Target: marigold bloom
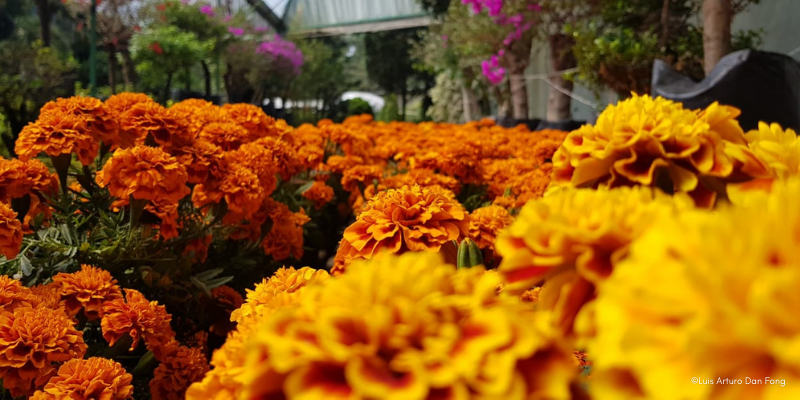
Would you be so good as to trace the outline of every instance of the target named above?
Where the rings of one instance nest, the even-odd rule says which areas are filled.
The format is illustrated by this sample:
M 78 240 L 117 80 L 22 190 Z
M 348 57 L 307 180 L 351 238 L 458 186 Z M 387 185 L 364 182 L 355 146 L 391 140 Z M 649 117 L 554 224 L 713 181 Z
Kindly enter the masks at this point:
M 3 381 L 3 387 L 11 392 L 12 396 L 31 395 L 35 389 L 44 385 L 56 371 L 58 363 L 83 356 L 87 348 L 82 339 L 82 333 L 74 328 L 71 320 L 60 310 L 55 310 L 42 307 L 18 307 L 12 312 L 4 311 L 0 313 L 0 377 Z
M 16 308 L 23 307 L 34 307 L 40 304 L 41 300 L 32 292 L 30 288 L 23 286 L 20 281 L 4 275 L 0 275 L 0 312 L 13 312 Z
M 281 160 L 273 160 L 273 152 L 268 149 L 259 143 L 250 143 L 242 146 L 238 149 L 227 153 L 226 156 L 230 164 L 237 164 L 253 172 L 258 178 L 260 186 L 265 196 L 269 196 L 277 187 L 277 180 L 276 176 L 280 170 L 280 166 L 276 163 Z
M 506 279 L 507 290 L 518 293 L 544 281 L 544 286 L 538 303 L 540 307 L 554 310 L 554 324 L 567 333 L 571 333 L 575 316 L 581 307 L 594 296 L 595 285 L 610 277 L 616 263 L 624 257 L 630 243 L 652 224 L 653 219 L 660 215 L 671 215 L 681 209 L 692 208 L 691 200 L 682 196 L 673 198 L 655 189 L 643 187 L 610 189 L 567 189 L 528 203 L 521 210 L 513 224 L 500 234 L 494 246 L 503 259 L 498 269 Z
M 138 291 L 131 289 L 125 289 L 125 299 L 118 299 L 107 302 L 103 305 L 103 314 L 101 324 L 103 335 L 111 347 L 124 335 L 129 335 L 133 340 L 130 351 L 136 348 L 140 339 L 144 340 L 150 350 L 160 359 L 167 344 L 175 339 L 175 334 L 170 325 L 171 317 L 166 311 L 164 306 L 160 306 L 156 301 L 149 301 Z
M 245 128 L 238 124 L 233 122 L 213 122 L 204 126 L 199 133 L 198 138 L 209 142 L 219 146 L 226 151 L 234 150 L 238 148 L 249 141 L 250 134 Z
M 712 180 L 722 185 L 735 176 L 738 160 L 731 155 L 746 153 L 744 134 L 735 119 L 739 111 L 731 107 L 713 104 L 701 112 L 686 110 L 679 104 L 662 98 L 654 99 L 648 96 L 634 96 L 607 108 L 599 117 L 595 125 L 585 125 L 569 135 L 554 156 L 553 185 L 579 187 L 613 187 L 637 185 L 661 187 L 664 191 L 689 193 L 698 205 L 706 207 L 713 205 L 718 193 L 700 178 Z
M 265 152 L 264 155 L 267 159 L 271 159 L 273 165 L 277 167 L 278 173 L 284 181 L 288 181 L 294 175 L 302 170 L 303 164 L 297 159 L 297 155 L 291 145 L 283 140 L 271 137 L 265 137 L 252 143 L 253 146 L 261 146 Z
M 287 205 L 278 202 L 274 202 L 275 206 L 270 214 L 270 218 L 272 221 L 272 226 L 270 230 L 261 242 L 261 246 L 266 254 L 272 257 L 274 261 L 282 261 L 291 257 L 299 260 L 303 254 L 303 227 L 310 219 L 302 209 L 296 213 L 291 212 Z
M 23 236 L 22 233 L 22 224 L 17 218 L 17 213 L 7 204 L 0 202 L 0 255 L 4 256 L 8 259 L 14 259 L 18 254 L 21 248 Z
M 96 98 L 92 97 L 73 96 L 69 98 L 60 98 L 55 101 L 51 101 L 44 105 L 40 110 L 40 120 L 42 115 L 48 114 L 63 115 L 72 114 L 80 118 L 85 121 L 85 125 L 93 137 L 98 141 L 110 144 L 117 140 L 118 132 L 117 118 L 106 108 L 103 102 Z
M 99 357 L 92 357 L 88 359 L 72 359 L 61 366 L 56 375 L 49 380 L 42 390 L 36 392 L 30 399 L 35 400 L 52 400 L 62 399 L 89 400 L 96 399 L 119 400 L 131 399 L 134 389 L 131 383 L 133 379 L 132 375 L 126 372 L 122 365 L 115 361 Z
M 246 294 L 247 300 L 241 307 L 233 312 L 230 320 L 241 323 L 247 318 L 251 318 L 262 314 L 262 310 L 268 310 L 273 308 L 275 298 L 280 293 L 292 294 L 300 292 L 303 289 L 311 282 L 325 282 L 329 277 L 327 271 L 305 267 L 298 269 L 291 267 L 284 267 L 279 269 L 269 278 L 256 285 L 254 290 L 247 289 Z
M 777 124 L 768 124 L 761 122 L 758 129 L 748 132 L 745 136 L 748 142 L 748 146 L 758 158 L 766 164 L 770 175 L 780 179 L 784 179 L 800 176 L 800 138 L 798 138 L 797 133 L 791 129 L 784 130 Z
M 466 237 L 469 225 L 469 215 L 459 203 L 439 189 L 431 188 L 423 188 L 416 186 L 389 190 L 379 193 L 368 201 L 354 223 L 346 229 L 338 251 L 348 261 L 354 259 L 369 259 L 379 252 L 386 251 L 393 253 L 401 253 L 407 251 L 438 251 L 444 243 Z M 343 272 L 338 268 L 331 272 Z
M 324 182 L 320 181 L 314 181 L 310 187 L 302 193 L 303 197 L 314 202 L 315 209 L 320 209 L 333 199 L 334 195 L 334 190 Z
M 148 200 L 156 202 L 166 201 L 172 203 L 176 203 L 191 191 L 186 185 L 188 176 L 184 167 L 173 157 L 158 148 L 141 146 L 117 150 L 105 165 L 97 177 L 97 181 L 100 186 L 107 187 L 112 196 L 122 199 L 132 198 L 140 200 Z
M 259 107 L 254 105 L 241 103 L 235 104 L 226 104 L 222 106 L 229 116 L 233 120 L 248 131 L 249 135 L 248 141 L 254 141 L 267 136 L 277 136 L 276 132 L 270 128 L 276 123 L 275 119 L 269 116 Z
M 120 148 L 128 148 L 145 144 L 149 137 L 154 142 L 166 149 L 179 148 L 191 144 L 194 140 L 182 118 L 173 115 L 165 108 L 156 102 L 140 102 L 132 106 L 120 116 Z
M 186 170 L 188 174 L 188 183 L 194 184 L 203 183 L 207 181 L 209 177 L 219 173 L 220 170 L 224 168 L 224 160 L 225 154 L 222 149 L 218 146 L 208 142 L 200 140 L 196 140 L 190 145 L 184 146 L 179 149 L 170 149 L 171 153 Z
M 122 293 L 116 281 L 109 272 L 89 265 L 83 264 L 79 272 L 71 273 L 59 273 L 53 277 L 53 281 L 61 294 L 67 314 L 74 317 L 82 308 L 88 320 L 94 320 L 102 317 L 103 302 L 111 301 L 122 298 Z
M 229 364 L 221 368 L 235 371 L 230 380 L 241 385 L 235 393 L 241 398 L 333 398 L 385 398 L 388 394 L 399 399 L 447 398 L 458 395 L 487 398 L 524 399 L 535 395 L 544 398 L 569 398 L 569 384 L 575 373 L 570 352 L 562 349 L 541 327 L 531 308 L 514 297 L 495 294 L 495 286 L 502 281 L 497 274 L 488 274 L 478 268 L 457 271 L 434 254 L 413 253 L 398 257 L 388 256 L 354 264 L 340 278 L 308 287 L 299 305 L 287 305 L 265 316 L 249 333 L 240 351 L 248 352 L 241 365 Z M 210 380 L 187 392 L 189 399 L 213 398 L 223 381 L 219 379 L 215 388 Z
M 496 239 L 499 233 L 513 222 L 514 219 L 505 208 L 494 205 L 489 206 L 476 209 L 470 214 L 469 237 L 482 249 L 494 249 Z
M 266 196 L 257 175 L 242 165 L 232 163 L 228 163 L 225 169 L 219 173 L 225 173 L 216 180 L 209 179 L 206 183 L 196 185 L 192 194 L 192 200 L 196 208 L 202 209 L 211 204 L 216 204 L 225 199 L 228 210 L 241 219 L 247 219 L 259 209 Z
M 193 383 L 201 380 L 209 370 L 209 366 L 205 356 L 199 348 L 190 348 L 174 343 L 165 351 L 165 355 L 160 364 L 154 371 L 154 377 L 149 383 L 151 394 L 153 400 L 182 400 L 186 398 L 185 394 L 188 387 Z
M 134 93 L 125 92 L 111 95 L 104 103 L 106 108 L 111 115 L 118 120 L 122 118 L 123 114 L 134 106 L 140 103 L 149 103 L 154 102 L 150 97 L 143 93 Z
M 61 295 L 59 287 L 51 282 L 46 285 L 37 285 L 29 288 L 31 293 L 36 297 L 36 301 L 32 305 L 37 303 L 44 307 L 61 310 L 65 312 L 63 304 L 61 300 Z
M 93 162 L 99 151 L 99 142 L 92 135 L 85 120 L 78 115 L 54 112 L 41 114 L 38 120 L 25 126 L 20 133 L 15 146 L 15 152 L 21 160 L 26 161 L 37 156 L 42 153 L 55 157 L 65 154 L 76 154 L 79 161 L 84 165 L 88 165 Z
M 228 310 L 232 311 L 242 306 L 244 300 L 239 292 L 229 286 L 224 285 L 212 289 L 211 293 L 214 300 Z
M 770 194 L 756 194 L 751 204 L 723 209 L 714 213 L 695 211 L 660 220 L 631 246 L 629 256 L 615 267 L 614 274 L 599 286 L 597 300 L 578 317 L 575 328 L 587 337 L 587 351 L 592 357 L 592 395 L 597 399 L 634 398 L 756 399 L 785 399 L 800 395 L 800 373 L 797 368 L 797 350 L 792 345 L 800 335 L 800 325 L 790 317 L 800 302 L 800 254 L 797 250 L 800 245 L 800 181 L 795 179 L 788 182 L 778 181 Z M 764 381 L 760 384 L 717 384 L 718 380 L 761 379 L 779 379 L 780 385 Z M 674 384 L 698 376 L 701 384 Z

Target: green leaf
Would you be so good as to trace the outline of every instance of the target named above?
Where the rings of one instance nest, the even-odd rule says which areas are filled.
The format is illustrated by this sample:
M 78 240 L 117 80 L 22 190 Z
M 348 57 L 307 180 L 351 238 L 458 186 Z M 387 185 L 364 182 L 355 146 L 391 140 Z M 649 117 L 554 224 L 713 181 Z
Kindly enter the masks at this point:
M 19 257 L 20 261 L 20 268 L 23 275 L 24 276 L 30 276 L 33 271 L 33 266 L 29 259 L 24 255 L 20 255 Z
M 301 195 L 311 188 L 313 186 L 314 182 L 315 181 L 309 181 L 301 186 L 296 190 L 294 194 L 297 195 Z

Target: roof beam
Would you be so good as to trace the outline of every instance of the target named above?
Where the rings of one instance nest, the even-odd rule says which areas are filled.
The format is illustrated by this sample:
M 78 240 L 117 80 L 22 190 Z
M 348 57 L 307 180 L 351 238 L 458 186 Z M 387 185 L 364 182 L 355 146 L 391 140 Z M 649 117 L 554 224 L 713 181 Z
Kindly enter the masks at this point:
M 287 31 L 287 27 L 284 21 L 278 16 L 274 13 L 270 7 L 265 4 L 263 0 L 246 0 L 248 4 L 250 4 L 259 15 L 263 18 L 276 30 L 278 34 L 283 34 Z

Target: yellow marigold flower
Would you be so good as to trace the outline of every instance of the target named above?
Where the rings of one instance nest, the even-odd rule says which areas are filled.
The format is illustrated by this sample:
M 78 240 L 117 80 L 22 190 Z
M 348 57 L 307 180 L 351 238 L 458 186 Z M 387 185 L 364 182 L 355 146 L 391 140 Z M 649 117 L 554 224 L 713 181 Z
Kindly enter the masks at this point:
M 115 361 L 99 357 L 92 357 L 88 359 L 73 359 L 68 361 L 59 368 L 57 374 L 49 380 L 42 390 L 38 391 L 32 396 L 30 400 L 54 400 L 63 399 L 86 400 L 98 399 L 115 400 L 132 399 L 134 389 L 131 383 L 133 379 L 132 375 L 126 372 L 122 365 Z
M 0 202 L 0 255 L 4 256 L 8 259 L 14 259 L 18 254 L 21 248 L 23 236 L 22 231 L 22 224 L 17 218 L 17 213 L 7 204 Z
M 75 329 L 71 320 L 60 310 L 55 310 L 42 307 L 33 308 L 27 307 L 18 307 L 12 312 L 4 311 L 0 313 L 0 378 L 3 382 L 3 387 L 11 392 L 12 396 L 30 395 L 38 388 L 44 385 L 56 371 L 59 363 L 75 358 L 82 358 L 87 348 L 82 339 L 82 333 Z
M 745 136 L 748 142 L 749 148 L 754 152 L 756 156 L 766 164 L 771 175 L 779 179 L 785 179 L 800 176 L 800 141 L 796 132 L 791 129 L 784 130 L 777 124 L 768 124 L 761 122 L 759 125 L 759 129 L 748 132 Z
M 230 118 L 248 131 L 249 135 L 248 141 L 254 141 L 267 136 L 277 136 L 277 132 L 271 129 L 275 123 L 275 119 L 269 116 L 259 107 L 254 105 L 244 103 L 226 104 L 221 107 L 226 111 Z
M 166 149 L 181 148 L 192 143 L 194 138 L 189 131 L 183 119 L 168 112 L 168 110 L 159 104 L 152 102 L 140 102 L 132 106 L 120 116 L 120 148 L 126 148 L 140 146 L 146 143 L 159 145 Z
M 393 253 L 402 253 L 406 251 L 438 251 L 443 244 L 467 236 L 470 219 L 468 214 L 458 202 L 438 188 L 423 188 L 416 186 L 389 190 L 379 193 L 368 201 L 354 223 L 346 229 L 338 251 L 346 260 L 361 259 L 369 259 L 379 252 L 386 251 Z M 338 273 L 343 272 L 338 268 L 331 272 Z
M 234 311 L 231 316 L 231 320 L 241 324 L 246 318 L 252 318 L 261 315 L 263 310 L 269 310 L 275 307 L 275 298 L 280 293 L 292 294 L 300 292 L 303 289 L 311 282 L 324 282 L 329 278 L 329 274 L 323 270 L 318 270 L 307 267 L 296 269 L 293 267 L 284 267 L 277 270 L 269 279 L 265 279 L 260 283 L 255 285 L 255 290 L 246 289 L 246 295 L 247 299 L 240 309 Z
M 89 265 L 83 264 L 79 272 L 71 273 L 59 273 L 53 277 L 53 281 L 61 294 L 67 314 L 74 317 L 82 308 L 88 320 L 94 320 L 102 317 L 104 302 L 122 298 L 122 293 L 116 281 L 109 272 Z
M 521 210 L 513 224 L 500 234 L 495 244 L 497 251 L 503 258 L 498 270 L 505 276 L 508 290 L 518 293 L 545 281 L 538 303 L 540 307 L 554 310 L 554 324 L 567 333 L 571 333 L 575 316 L 582 306 L 593 297 L 596 285 L 611 276 L 615 264 L 626 255 L 630 243 L 652 224 L 652 219 L 659 215 L 675 213 L 679 209 L 692 208 L 691 201 L 685 197 L 671 197 L 655 189 L 644 187 L 610 189 L 567 189 L 528 203 Z
M 477 268 L 456 271 L 436 254 L 413 253 L 398 257 L 392 255 L 354 264 L 340 278 L 308 287 L 300 304 L 281 308 L 262 319 L 246 338 L 242 349 L 248 356 L 231 379 L 242 384 L 237 393 L 240 398 L 374 398 L 419 399 L 457 396 L 498 399 L 570 398 L 569 385 L 575 374 L 570 352 L 559 346 L 543 327 L 531 308 L 515 297 L 495 294 L 495 288 L 502 278 Z M 213 398 L 213 393 L 203 392 L 189 392 L 188 399 Z
M 514 219 L 505 208 L 495 205 L 479 208 L 473 211 L 470 216 L 469 233 L 469 237 L 482 249 L 494 249 L 496 239 L 499 233 L 513 222 Z
M 103 102 L 96 98 L 90 97 L 73 96 L 69 98 L 60 98 L 55 101 L 48 102 L 40 110 L 40 117 L 46 114 L 65 115 L 72 114 L 84 120 L 89 132 L 97 141 L 101 141 L 108 144 L 113 143 L 117 140 L 118 134 L 118 127 L 117 120 L 113 114 L 106 108 Z
M 87 166 L 93 162 L 99 151 L 99 142 L 92 135 L 84 119 L 76 115 L 53 112 L 41 114 L 38 120 L 25 126 L 20 133 L 15 146 L 15 152 L 21 160 L 26 161 L 37 156 L 42 153 L 55 157 L 65 154 L 76 154 L 78 159 L 82 164 Z
M 41 303 L 41 299 L 32 292 L 30 288 L 23 286 L 20 281 L 4 275 L 0 275 L 0 312 L 12 312 L 16 309 L 22 307 L 35 307 Z
M 333 199 L 334 195 L 334 190 L 324 182 L 320 181 L 314 181 L 308 189 L 302 193 L 303 197 L 314 202 L 315 209 L 320 209 Z
M 699 206 L 707 207 L 713 205 L 718 194 L 713 185 L 703 181 L 713 181 L 722 186 L 735 177 L 742 156 L 748 152 L 743 132 L 736 121 L 739 111 L 731 107 L 714 104 L 700 112 L 683 109 L 682 105 L 662 98 L 635 96 L 610 106 L 600 115 L 595 125 L 586 125 L 570 133 L 553 158 L 553 186 L 590 187 L 612 187 L 639 185 L 661 187 L 664 191 L 689 193 Z
M 143 146 L 116 150 L 97 176 L 97 183 L 103 187 L 107 187 L 112 196 L 122 199 L 128 199 L 132 197 L 139 200 L 148 200 L 156 202 L 165 201 L 171 203 L 176 203 L 191 191 L 186 185 L 188 178 L 185 168 L 175 158 L 158 148 Z
M 800 181 L 795 180 L 776 183 L 770 195 L 755 195 L 758 199 L 750 204 L 713 213 L 696 211 L 662 219 L 631 245 L 629 257 L 617 265 L 611 277 L 599 285 L 597 300 L 578 317 L 575 328 L 587 337 L 587 351 L 592 357 L 592 398 L 786 399 L 800 396 L 797 341 L 800 336 L 800 325 L 793 317 L 800 300 L 800 254 L 797 250 L 800 246 Z M 743 383 L 749 378 L 763 380 L 757 384 L 730 384 L 741 378 Z
M 198 138 L 209 142 L 219 146 L 226 151 L 234 150 L 238 148 L 249 141 L 249 137 L 250 133 L 242 126 L 234 122 L 213 122 L 204 126 L 199 133 Z
M 111 347 L 125 335 L 129 335 L 133 340 L 130 351 L 136 348 L 140 339 L 144 340 L 149 350 L 153 351 L 156 357 L 160 360 L 167 344 L 174 340 L 175 334 L 170 325 L 171 317 L 166 311 L 164 306 L 160 306 L 156 301 L 149 301 L 138 291 L 131 289 L 125 289 L 125 299 L 116 299 L 104 303 L 101 324 L 103 335 Z
M 199 348 L 190 348 L 173 343 L 165 352 L 166 353 L 160 364 L 154 371 L 154 377 L 149 383 L 151 394 L 153 400 L 182 400 L 186 398 L 185 394 L 188 387 L 193 383 L 201 380 L 209 370 L 209 366 L 205 356 Z

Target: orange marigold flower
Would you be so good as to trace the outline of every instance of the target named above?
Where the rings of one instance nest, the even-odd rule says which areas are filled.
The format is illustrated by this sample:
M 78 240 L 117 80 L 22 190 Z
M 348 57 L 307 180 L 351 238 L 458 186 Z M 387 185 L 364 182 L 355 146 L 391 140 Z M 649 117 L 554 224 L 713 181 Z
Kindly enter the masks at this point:
M 182 255 L 192 255 L 194 262 L 203 264 L 206 260 L 208 255 L 208 247 L 211 243 L 213 239 L 213 235 L 206 235 L 205 237 L 189 241 L 183 251 Z
M 302 209 L 298 213 L 293 213 L 285 204 L 275 201 L 271 201 L 268 213 L 272 223 L 271 229 L 264 238 L 261 245 L 265 253 L 270 256 L 276 261 L 281 261 L 291 257 L 299 259 L 303 256 L 303 225 L 307 223 L 310 219 Z
M 449 176 L 438 174 L 431 170 L 425 169 L 415 169 L 403 174 L 399 174 L 385 178 L 380 182 L 388 188 L 400 188 L 404 186 L 417 184 L 423 187 L 428 187 L 437 186 L 451 191 L 455 194 L 459 193 L 462 184 L 455 178 Z
M 137 93 L 123 92 L 125 93 L 120 93 L 110 96 L 104 103 L 107 110 L 118 120 L 122 119 L 123 114 L 134 106 L 140 103 L 148 103 L 155 102 L 150 97 L 143 93 Z
M 267 115 L 261 108 L 254 105 L 243 103 L 236 104 L 226 104 L 222 107 L 233 120 L 244 128 L 249 132 L 249 137 L 248 141 L 254 141 L 267 136 L 278 136 L 271 128 L 275 125 L 275 119 Z
M 288 181 L 291 177 L 302 170 L 303 166 L 297 159 L 297 155 L 291 145 L 283 140 L 271 137 L 265 137 L 252 143 L 253 146 L 261 146 L 265 151 L 264 156 L 271 160 L 273 164 L 277 169 L 279 174 L 284 181 Z
M 192 144 L 176 149 L 170 149 L 172 155 L 176 157 L 180 164 L 184 166 L 188 174 L 188 183 L 196 184 L 205 182 L 209 178 L 210 174 L 218 173 L 223 166 L 224 158 L 225 154 L 220 147 L 209 142 L 200 140 L 196 140 Z
M 53 309 L 65 310 L 61 298 L 61 294 L 58 286 L 52 283 L 45 285 L 38 285 L 30 287 L 31 293 L 37 298 L 37 302 L 40 302 L 41 306 Z
M 311 201 L 313 201 L 316 209 L 320 209 L 326 204 L 331 201 L 334 196 L 334 190 L 324 182 L 320 181 L 314 181 L 310 187 L 302 193 L 303 197 Z
M 131 198 L 159 202 L 164 201 L 172 203 L 176 203 L 191 191 L 186 185 L 188 176 L 184 167 L 175 158 L 158 148 L 141 146 L 117 150 L 105 165 L 96 178 L 99 185 L 108 188 L 109 192 L 114 196 L 121 199 Z
M 18 198 L 23 196 L 27 193 L 24 183 L 24 176 L 25 178 L 24 167 L 25 163 L 18 159 L 10 159 L 0 158 L 0 201 L 9 201 L 14 198 Z
M 223 285 L 212 289 L 211 294 L 214 300 L 221 305 L 227 310 L 232 311 L 239 308 L 243 303 L 243 298 L 241 294 L 231 287 L 226 285 Z
M 407 251 L 438 251 L 444 243 L 462 238 L 467 236 L 469 225 L 469 215 L 459 203 L 440 189 L 432 188 L 422 188 L 416 185 L 381 192 L 367 202 L 356 221 L 345 230 L 338 252 L 342 254 L 346 261 L 354 259 L 368 259 L 380 251 L 387 251 L 393 253 L 401 253 Z M 337 269 L 331 272 L 341 273 Z
M 141 292 L 131 289 L 125 289 L 125 300 L 118 299 L 107 302 L 103 305 L 103 314 L 101 325 L 103 336 L 112 347 L 123 335 L 128 335 L 133 339 L 130 352 L 136 348 L 140 339 L 144 340 L 149 350 L 153 351 L 157 358 L 161 359 L 165 346 L 176 337 L 170 325 L 171 317 L 166 311 L 164 306 L 160 306 L 156 301 L 148 301 Z
M 187 99 L 175 104 L 169 108 L 169 112 L 174 116 L 187 122 L 190 134 L 196 139 L 207 124 L 214 123 L 236 123 L 224 109 L 204 100 L 198 99 Z
M 244 166 L 237 164 L 228 163 L 226 170 L 219 180 L 209 180 L 205 183 L 196 185 L 192 195 L 192 200 L 196 208 L 202 209 L 210 204 L 216 204 L 224 199 L 230 212 L 235 213 L 237 218 L 246 219 L 259 209 L 266 196 L 257 175 Z
M 219 146 L 226 151 L 234 150 L 238 148 L 249 141 L 249 132 L 243 127 L 234 122 L 214 122 L 206 124 L 199 133 L 198 139 L 210 142 Z
M 373 184 L 374 181 L 379 181 L 383 178 L 384 170 L 384 166 L 380 165 L 359 165 L 346 169 L 343 173 L 341 181 L 342 187 L 347 191 L 352 192 L 359 191 L 360 189 L 359 185 L 366 186 Z
M 63 115 L 72 114 L 80 118 L 85 121 L 85 126 L 89 129 L 89 133 L 97 140 L 109 144 L 113 143 L 117 140 L 118 134 L 118 127 L 116 118 L 105 106 L 103 102 L 96 98 L 92 97 L 73 96 L 69 98 L 60 98 L 55 101 L 48 102 L 40 110 L 40 120 L 42 115 L 49 114 Z
M 63 311 L 50 309 L 43 307 L 18 307 L 13 312 L 3 311 L 0 315 L 0 377 L 3 381 L 3 387 L 11 392 L 12 396 L 31 395 L 35 389 L 45 384 L 56 371 L 58 364 L 71 359 L 83 357 L 87 347 L 83 342 L 82 333 L 75 329 L 72 322 Z
M 29 288 L 22 285 L 20 281 L 5 275 L 0 275 L 0 312 L 13 312 L 16 308 L 25 307 L 34 307 L 40 304 L 42 300 Z
M 277 181 L 276 174 L 281 170 L 277 162 L 282 161 L 273 159 L 273 152 L 259 142 L 242 145 L 239 149 L 227 153 L 226 156 L 230 164 L 237 164 L 250 170 L 258 176 L 259 182 L 265 196 L 269 196 L 277 187 Z
M 122 365 L 115 361 L 99 357 L 92 357 L 88 359 L 73 359 L 63 364 L 58 370 L 57 374 L 49 380 L 42 390 L 38 391 L 32 396 L 30 400 L 56 400 L 61 399 L 84 400 L 102 399 L 107 400 L 120 400 L 131 399 L 134 389 L 131 383 L 133 379 L 132 375 L 126 372 Z
M 505 208 L 495 205 L 479 208 L 473 211 L 470 216 L 469 237 L 482 249 L 490 249 L 494 250 L 494 245 L 498 234 L 513 222 L 513 218 Z
M 90 321 L 102 317 L 104 302 L 122 298 L 122 293 L 116 281 L 109 272 L 89 265 L 83 264 L 80 271 L 73 273 L 59 273 L 52 278 L 60 293 L 68 315 L 75 316 L 83 308 L 84 314 Z
M 15 145 L 15 151 L 21 160 L 26 161 L 37 156 L 42 153 L 55 157 L 65 154 L 76 154 L 79 161 L 86 166 L 93 162 L 99 151 L 99 142 L 92 135 L 84 119 L 76 115 L 53 112 L 41 114 L 37 121 L 29 124 L 21 131 Z
M 149 383 L 151 394 L 153 400 L 184 400 L 187 388 L 193 383 L 202 380 L 210 368 L 202 349 L 180 346 L 174 341 L 169 347 L 159 365 L 155 370 L 153 379 Z
M 21 248 L 23 236 L 22 231 L 22 224 L 17 218 L 17 213 L 7 204 L 0 202 L 0 255 L 4 256 L 8 259 L 15 259 Z
M 155 143 L 165 148 L 180 148 L 190 144 L 194 139 L 189 132 L 188 127 L 183 123 L 183 119 L 175 116 L 157 102 L 141 102 L 134 105 L 120 116 L 120 148 L 126 148 L 143 145 L 150 139 Z

